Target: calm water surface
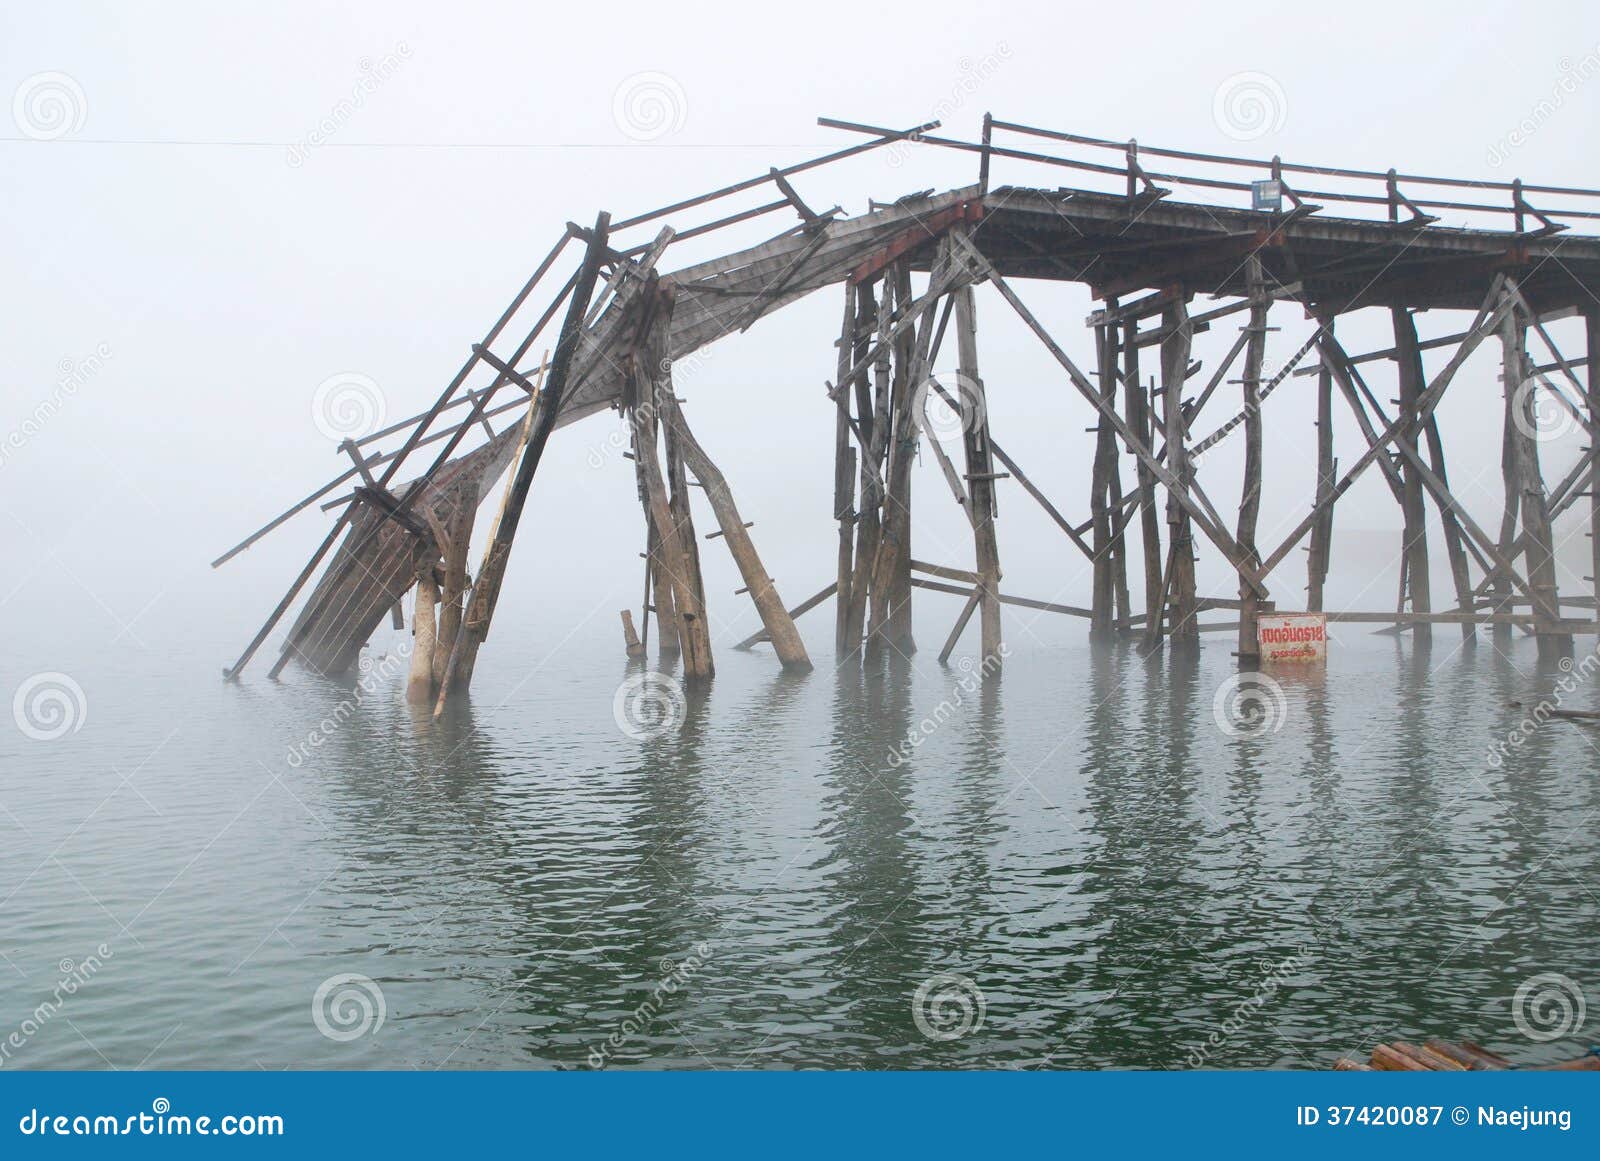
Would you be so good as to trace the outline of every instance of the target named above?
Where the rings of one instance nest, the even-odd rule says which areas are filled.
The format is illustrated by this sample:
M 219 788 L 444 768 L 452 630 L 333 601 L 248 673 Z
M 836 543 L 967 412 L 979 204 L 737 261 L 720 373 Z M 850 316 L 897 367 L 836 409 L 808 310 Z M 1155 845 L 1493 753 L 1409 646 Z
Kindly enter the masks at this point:
M 1126 650 L 1018 648 L 1001 678 L 982 684 L 922 653 L 910 667 L 786 678 L 767 654 L 722 653 L 710 692 L 688 697 L 680 729 L 639 741 L 617 728 L 612 694 L 630 671 L 612 648 L 578 647 L 538 667 L 508 639 L 485 656 L 474 706 L 437 724 L 406 709 L 396 675 L 312 746 L 306 740 L 352 691 L 310 678 L 222 686 L 208 657 L 74 671 L 89 705 L 81 730 L 35 742 L 0 718 L 0 1034 L 16 1029 L 103 943 L 101 966 L 5 1062 L 6 1068 L 587 1067 L 601 1057 L 609 1067 L 1320 1067 L 1381 1037 L 1470 1036 L 1527 1061 L 1572 1054 L 1573 1040 L 1537 1044 L 1517 1030 L 1510 1001 L 1521 981 L 1547 971 L 1600 987 L 1600 730 L 1551 722 L 1494 767 L 1486 752 L 1562 674 L 1537 672 L 1530 643 L 1462 654 L 1447 634 L 1425 658 L 1380 636 L 1346 635 L 1326 676 L 1284 677 L 1273 729 L 1236 737 L 1217 726 L 1215 691 L 1234 672 L 1228 644 L 1213 637 L 1195 664 L 1148 663 Z M 375 980 L 384 1020 L 362 1030 L 361 1008 L 325 995 L 324 1023 L 354 1039 L 329 1038 L 312 1017 L 319 985 L 349 972 Z M 1568 704 L 1596 705 L 1587 685 Z

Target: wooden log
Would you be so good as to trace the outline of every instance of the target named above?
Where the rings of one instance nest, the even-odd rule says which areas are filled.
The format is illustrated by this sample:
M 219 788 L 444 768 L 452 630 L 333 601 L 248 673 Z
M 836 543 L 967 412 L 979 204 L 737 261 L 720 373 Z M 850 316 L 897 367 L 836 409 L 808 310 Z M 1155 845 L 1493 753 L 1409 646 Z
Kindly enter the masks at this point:
M 997 601 L 1002 604 L 1077 617 L 1088 618 L 1092 615 L 1092 609 L 1003 594 L 996 594 Z M 987 591 L 955 585 L 914 576 L 911 583 L 914 587 L 971 599 L 974 593 Z
M 1374 1069 L 1385 1071 L 1428 1071 L 1429 1067 L 1389 1045 L 1379 1044 L 1372 1049 L 1371 1062 Z
M 794 670 L 810 670 L 812 665 L 803 642 L 772 581 L 764 567 L 743 522 L 726 479 L 691 432 L 675 399 L 668 379 L 660 395 L 665 425 L 688 467 L 700 482 L 718 520 L 721 531 L 759 614 L 768 637 L 783 667 Z
M 1001 578 L 995 523 L 995 497 L 986 390 L 979 372 L 975 302 L 972 286 L 965 285 L 955 292 L 958 360 L 964 393 L 969 397 L 961 401 L 971 422 L 963 422 L 965 461 L 969 479 L 978 591 L 982 594 L 979 605 L 981 648 L 985 664 L 992 669 L 999 667 L 1003 645 L 999 598 Z M 964 235 L 955 235 L 964 242 Z
M 646 648 L 639 636 L 634 624 L 632 613 L 630 609 L 623 609 L 620 614 L 625 643 L 626 655 L 631 658 L 637 658 L 645 656 Z
M 686 679 L 708 679 L 714 674 L 703 581 L 678 428 L 666 419 L 675 403 L 671 378 L 671 362 L 666 353 L 666 339 L 674 299 L 670 288 L 662 288 L 657 298 L 657 319 L 633 355 L 634 374 L 638 377 L 639 398 L 648 402 L 660 421 L 665 455 L 665 482 L 661 465 L 650 461 L 644 465 L 651 491 L 652 516 L 658 524 L 665 562 L 671 576 Z M 655 456 L 654 444 L 641 441 L 638 445 L 641 455 Z
M 447 644 L 435 651 L 433 676 L 435 688 L 443 681 L 453 644 L 460 631 L 463 613 L 463 600 L 468 590 L 467 560 L 476 507 L 464 495 L 449 525 L 445 530 L 446 540 L 441 546 L 444 566 L 438 623 L 438 640 Z
M 912 632 L 909 575 L 911 520 L 911 469 L 915 460 L 917 429 L 911 413 L 913 394 L 924 376 L 920 366 L 931 341 L 935 304 L 930 302 L 921 315 L 918 329 L 904 329 L 892 345 L 882 512 L 876 557 L 872 563 L 871 602 L 866 642 L 869 658 L 885 645 L 905 657 L 916 651 Z M 913 302 L 908 262 L 901 258 L 890 270 L 897 304 Z
M 1474 598 L 1464 537 L 1454 513 L 1446 506 L 1440 505 L 1439 513 L 1459 611 L 1468 611 L 1474 606 Z M 1430 414 L 1424 424 L 1424 433 L 1427 441 L 1428 453 L 1435 473 L 1447 488 L 1448 478 L 1440 429 L 1436 415 Z M 1470 647 L 1476 644 L 1476 630 L 1471 624 L 1462 623 L 1463 643 Z
M 1333 506 L 1328 500 L 1335 483 L 1337 469 L 1333 453 L 1332 394 L 1332 373 L 1325 363 L 1318 377 L 1317 410 L 1317 477 L 1316 498 L 1321 514 L 1312 527 L 1308 562 L 1307 611 L 1322 611 L 1324 604 L 1324 589 L 1331 562 L 1331 546 L 1333 526 Z
M 787 610 L 790 619 L 795 620 L 818 605 L 837 592 L 837 582 L 830 582 L 829 584 L 793 608 Z M 734 648 L 740 651 L 748 651 L 755 645 L 767 640 L 767 633 L 764 628 L 737 644 Z
M 1337 1071 L 1373 1071 L 1372 1067 L 1368 1064 L 1363 1063 L 1347 1057 L 1342 1056 L 1336 1059 L 1333 1068 Z
M 1140 517 L 1144 570 L 1144 610 L 1148 625 L 1152 618 L 1159 625 L 1163 583 L 1160 522 L 1155 503 L 1155 477 L 1141 459 L 1136 465 L 1136 494 Z M 1124 327 L 1122 347 L 1126 418 L 1130 429 L 1149 447 L 1154 441 L 1149 392 L 1140 379 L 1136 323 Z
M 1492 1052 L 1472 1040 L 1464 1039 L 1459 1042 L 1460 1048 L 1481 1060 L 1489 1067 L 1503 1069 L 1512 1067 L 1508 1058 Z
M 440 594 L 430 564 L 419 576 L 415 591 L 416 604 L 413 616 L 413 645 L 406 695 L 409 704 L 432 706 L 436 688 L 434 674 L 435 656 L 437 652 L 436 619 L 435 607 Z
M 1431 595 L 1423 485 L 1417 466 L 1407 461 L 1402 464 L 1402 553 L 1405 563 L 1406 590 L 1412 612 L 1431 613 Z M 1425 379 L 1414 322 L 1408 308 L 1394 305 L 1390 312 L 1396 343 L 1396 364 L 1398 373 L 1400 437 L 1415 444 L 1422 433 L 1423 420 L 1419 410 Z M 1412 638 L 1421 647 L 1431 642 L 1431 628 L 1425 623 L 1418 623 Z
M 1270 301 L 1266 296 L 1265 281 L 1260 256 L 1252 255 L 1248 261 L 1247 276 L 1251 299 L 1241 388 L 1243 400 L 1245 451 L 1236 540 L 1247 562 L 1259 569 L 1260 557 L 1256 544 L 1257 524 L 1260 512 L 1263 471 L 1263 431 L 1261 377 L 1264 359 Z M 1238 653 L 1242 664 L 1250 664 L 1259 657 L 1258 631 L 1259 597 L 1242 576 L 1239 584 L 1240 610 Z
M 1508 435 L 1522 524 L 1529 542 L 1526 550 L 1527 570 L 1537 627 L 1546 630 L 1538 634 L 1538 655 L 1548 662 L 1573 655 L 1572 638 L 1549 631 L 1560 618 L 1553 536 L 1539 461 L 1534 393 L 1537 383 L 1526 378 L 1528 360 L 1525 348 L 1527 317 L 1520 308 L 1509 313 L 1501 325 L 1503 378 L 1512 422 Z M 1515 292 L 1515 281 L 1507 278 L 1507 285 Z
M 1115 587 L 1112 556 L 1112 522 L 1110 512 L 1110 477 L 1116 458 L 1115 432 L 1106 417 L 1106 409 L 1115 406 L 1116 373 L 1119 355 L 1116 329 L 1112 325 L 1095 328 L 1095 338 L 1099 381 L 1098 386 L 1103 406 L 1097 421 L 1095 451 L 1091 469 L 1090 500 L 1093 554 L 1092 559 L 1090 640 L 1104 642 L 1113 638 Z M 1115 312 L 1118 304 L 1115 297 L 1107 298 L 1106 309 Z
M 1585 322 L 1587 374 L 1586 379 L 1586 404 L 1592 426 L 1600 426 L 1600 310 L 1590 309 L 1584 315 Z M 1592 594 L 1596 607 L 1600 609 L 1600 487 L 1590 490 L 1589 525 Z M 1592 478 L 1600 480 L 1600 440 L 1591 439 L 1586 457 L 1588 470 Z
M 836 379 L 841 385 L 835 392 L 836 416 L 835 450 L 834 517 L 838 524 L 839 541 L 835 590 L 842 595 L 835 605 L 835 657 L 841 658 L 851 651 L 852 644 L 848 639 L 849 611 L 848 593 L 854 565 L 855 490 L 856 456 L 851 441 L 851 392 L 842 385 L 852 361 L 858 337 L 858 307 L 856 285 L 845 283 L 844 315 L 838 342 Z
M 897 325 L 904 325 L 906 320 L 894 323 L 894 287 L 891 279 L 884 278 L 877 307 L 877 338 L 872 347 L 871 384 L 863 377 L 858 380 L 857 411 L 866 445 L 862 449 L 860 469 L 860 510 L 857 520 L 853 575 L 851 581 L 847 631 L 852 657 L 859 650 L 865 634 L 868 607 L 881 535 L 884 495 L 883 466 L 889 442 L 889 395 L 891 386 L 890 341 Z
M 948 635 L 939 655 L 940 664 L 947 662 L 966 627 L 984 596 L 984 589 L 973 588 L 957 619 Z
M 1174 648 L 1191 649 L 1198 648 L 1198 627 L 1195 614 L 1196 580 L 1190 508 L 1184 503 L 1192 477 L 1181 400 L 1190 354 L 1190 332 L 1184 324 L 1187 317 L 1186 298 L 1170 302 L 1163 310 L 1163 323 L 1170 335 L 1162 344 L 1163 419 L 1173 483 L 1168 486 L 1167 522 L 1169 527 L 1171 576 L 1168 595 L 1168 637 Z M 1242 555 L 1237 564 L 1244 567 Z

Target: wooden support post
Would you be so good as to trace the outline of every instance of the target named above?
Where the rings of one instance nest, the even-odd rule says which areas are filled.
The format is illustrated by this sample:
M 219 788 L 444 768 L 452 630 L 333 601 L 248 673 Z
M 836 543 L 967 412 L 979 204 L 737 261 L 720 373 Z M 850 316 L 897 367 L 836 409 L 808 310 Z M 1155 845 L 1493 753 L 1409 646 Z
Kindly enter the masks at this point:
M 1148 624 L 1160 625 L 1163 579 L 1160 521 L 1155 505 L 1155 477 L 1143 462 L 1138 461 L 1136 475 L 1144 566 L 1144 610 Z M 1122 346 L 1124 366 L 1123 372 L 1127 423 L 1137 437 L 1147 446 L 1154 446 L 1150 391 L 1140 378 L 1136 321 L 1124 325 Z
M 887 445 L 885 449 L 883 499 L 878 548 L 872 567 L 870 616 L 866 640 L 869 656 L 885 645 L 906 657 L 916 651 L 911 629 L 910 541 L 911 525 L 911 470 L 914 462 L 918 429 L 911 413 L 913 395 L 920 383 L 922 353 L 929 348 L 935 312 L 930 308 L 923 313 L 920 328 L 904 330 L 894 343 L 887 416 Z M 897 309 L 908 309 L 913 300 L 908 263 L 901 259 L 891 269 Z
M 991 672 L 999 667 L 1003 645 L 999 597 L 1001 574 L 995 528 L 995 499 L 986 392 L 979 372 L 974 291 L 968 284 L 955 291 L 959 370 L 963 387 L 961 403 L 965 412 L 963 427 L 978 580 L 975 590 L 982 594 L 979 606 L 982 657 Z
M 653 519 L 647 511 L 651 547 L 649 561 L 652 590 L 652 603 L 657 616 L 658 632 L 658 656 L 664 658 L 676 658 L 681 655 L 682 647 L 681 621 L 677 613 L 672 584 L 666 566 L 662 541 Z
M 1261 375 L 1264 360 L 1268 317 L 1271 299 L 1267 297 L 1262 265 L 1258 256 L 1253 255 L 1248 260 L 1247 281 L 1251 298 L 1242 386 L 1245 441 L 1244 467 L 1236 539 L 1246 562 L 1259 569 L 1260 556 L 1256 543 L 1256 531 L 1260 508 L 1263 471 L 1263 421 L 1261 413 Z M 1259 597 L 1241 574 L 1239 587 L 1240 605 L 1238 652 L 1241 664 L 1253 664 L 1259 657 L 1258 629 Z
M 484 562 L 476 579 L 468 609 L 454 643 L 448 645 L 450 655 L 435 705 L 435 716 L 442 714 L 453 688 L 468 689 L 475 664 L 477 649 L 487 635 L 512 546 L 533 480 L 565 396 L 566 382 L 579 342 L 584 316 L 593 293 L 609 234 L 610 216 L 604 212 L 599 214 L 582 263 L 575 277 L 568 307 L 544 387 L 540 394 L 522 454 L 511 480 L 493 536 L 486 546 Z
M 1532 592 L 1539 657 L 1546 662 L 1573 655 L 1572 636 L 1551 632 L 1554 623 L 1561 620 L 1552 530 L 1538 456 L 1536 407 L 1533 394 L 1538 382 L 1527 377 L 1528 361 L 1525 345 L 1528 316 L 1519 309 L 1508 314 L 1502 323 L 1503 371 L 1512 422 L 1509 435 L 1523 528 L 1526 536 L 1527 575 Z
M 446 531 L 446 542 L 441 546 L 444 564 L 438 628 L 438 641 L 449 643 L 435 652 L 433 678 L 436 689 L 443 680 L 449 661 L 450 648 L 460 631 L 463 612 L 463 600 L 468 588 L 467 559 L 476 508 L 464 493 Z
M 1503 407 L 1502 470 L 1504 501 L 1498 544 L 1501 556 L 1514 561 L 1521 493 L 1516 453 L 1513 441 L 1515 430 L 1515 393 L 1512 378 L 1502 370 Z M 1503 569 L 1497 569 L 1492 578 L 1491 590 L 1494 594 L 1493 607 L 1496 613 L 1506 614 L 1512 612 L 1512 579 Z M 1513 629 L 1508 621 L 1496 621 L 1491 632 L 1497 648 L 1508 648 L 1512 641 Z
M 1600 487 L 1595 486 L 1600 480 L 1600 438 L 1590 438 L 1587 456 L 1591 480 L 1589 496 L 1590 506 L 1591 591 L 1595 601 L 1596 617 L 1600 620 Z M 1585 313 L 1587 370 L 1587 410 L 1591 425 L 1600 429 L 1600 310 L 1592 308 Z
M 631 609 L 623 609 L 620 614 L 624 636 L 626 653 L 629 658 L 640 658 L 646 655 L 646 647 L 641 641 L 638 633 L 635 628 Z
M 1199 637 L 1195 603 L 1197 598 L 1194 553 L 1190 513 L 1180 494 L 1187 490 L 1192 473 L 1188 460 L 1186 425 L 1181 404 L 1183 386 L 1187 375 L 1192 334 L 1188 324 L 1187 295 L 1172 301 L 1163 309 L 1163 328 L 1168 334 L 1162 341 L 1162 409 L 1169 467 L 1175 486 L 1169 484 L 1167 507 L 1170 542 L 1168 608 L 1170 612 L 1168 632 L 1174 648 L 1198 648 Z
M 714 672 L 701 569 L 679 436 L 676 426 L 666 420 L 674 401 L 666 339 L 674 299 L 668 287 L 658 292 L 656 321 L 632 356 L 637 395 L 661 420 L 665 458 L 665 483 L 653 443 L 638 442 L 651 495 L 652 515 L 660 531 L 660 542 L 672 585 L 686 678 L 702 679 L 711 677 Z
M 1316 501 L 1319 507 L 1319 517 L 1312 527 L 1308 563 L 1307 610 L 1322 611 L 1324 607 L 1324 589 L 1331 562 L 1331 543 L 1333 527 L 1333 506 L 1329 499 L 1335 486 L 1337 470 L 1333 450 L 1332 404 L 1332 372 L 1325 358 L 1318 373 L 1317 416 L 1317 471 Z
M 1112 515 L 1110 511 L 1110 479 L 1116 460 L 1115 432 L 1103 410 L 1097 420 L 1095 453 L 1092 465 L 1090 499 L 1093 556 L 1092 569 L 1090 640 L 1103 642 L 1113 638 L 1115 589 L 1112 554 Z M 1099 394 L 1106 408 L 1115 408 L 1118 355 L 1117 331 L 1113 324 L 1095 327 Z M 1113 296 L 1106 300 L 1106 311 L 1115 313 L 1119 304 Z
M 841 661 L 859 651 L 865 632 L 867 611 L 881 536 L 884 495 L 883 466 L 889 440 L 890 348 L 887 342 L 893 321 L 894 297 L 892 280 L 886 277 L 882 282 L 876 309 L 877 337 L 870 386 L 865 375 L 857 381 L 857 416 L 865 443 L 860 460 L 860 507 L 857 519 L 854 567 L 850 586 L 847 632 L 851 653 L 840 656 Z
M 1403 514 L 1402 553 L 1405 563 L 1406 591 L 1409 595 L 1410 612 L 1426 615 L 1432 611 L 1423 486 L 1418 466 L 1408 461 L 1402 464 L 1402 510 Z M 1420 442 L 1422 428 L 1418 402 L 1426 385 L 1414 322 L 1408 309 L 1402 306 L 1391 307 L 1391 318 L 1395 337 L 1399 390 L 1398 418 L 1401 423 L 1400 438 L 1414 445 Z M 1431 643 L 1431 624 L 1420 619 L 1414 626 L 1414 639 L 1420 647 Z
M 434 666 L 437 649 L 435 606 L 440 594 L 434 575 L 433 566 L 431 562 L 419 572 L 415 590 L 416 602 L 413 618 L 414 637 L 406 697 L 410 704 L 432 706 L 435 694 Z
M 658 396 L 670 444 L 674 444 L 703 488 L 716 516 L 725 541 L 738 567 L 776 653 L 785 669 L 810 670 L 812 666 L 803 642 L 772 581 L 763 566 L 739 513 L 726 479 L 692 434 L 672 393 L 669 371 Z
M 1447 505 L 1439 504 L 1438 508 L 1457 601 L 1457 612 L 1472 613 L 1475 609 L 1475 598 L 1472 587 L 1464 536 L 1454 512 Z M 1436 415 L 1430 413 L 1423 425 L 1430 459 L 1434 472 L 1444 486 L 1448 487 L 1448 478 L 1440 429 Z M 1471 647 L 1476 645 L 1476 630 L 1472 623 L 1463 620 L 1461 627 L 1464 645 Z
M 835 399 L 836 405 L 834 515 L 839 527 L 836 591 L 839 595 L 835 608 L 835 659 L 843 659 L 853 647 L 848 638 L 849 614 L 849 587 L 852 578 L 854 561 L 853 544 L 856 519 L 855 500 L 856 455 L 851 439 L 851 392 L 844 384 L 844 379 L 853 363 L 857 340 L 858 308 L 856 288 L 848 282 L 845 287 L 843 321 L 838 342 Z

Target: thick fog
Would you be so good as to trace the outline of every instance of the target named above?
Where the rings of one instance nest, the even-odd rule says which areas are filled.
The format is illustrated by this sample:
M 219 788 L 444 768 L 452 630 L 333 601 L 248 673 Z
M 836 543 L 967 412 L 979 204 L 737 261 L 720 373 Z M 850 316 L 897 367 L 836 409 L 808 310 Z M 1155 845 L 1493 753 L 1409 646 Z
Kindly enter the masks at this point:
M 1188 4 L 852 6 L 798 9 L 742 4 L 565 6 L 410 3 L 134 6 L 66 1 L 0 13 L 0 88 L 12 97 L 0 126 L 0 561 L 0 654 L 21 672 L 60 667 L 86 649 L 186 654 L 224 665 L 255 630 L 332 520 L 314 508 L 217 572 L 210 559 L 347 466 L 319 413 L 319 387 L 338 375 L 364 376 L 389 423 L 429 405 L 564 227 L 607 209 L 620 218 L 859 141 L 815 124 L 819 114 L 899 128 L 939 117 L 951 136 L 976 140 L 984 114 L 1111 139 L 1369 169 L 1595 186 L 1600 17 L 1585 3 L 1544 4 L 1495 21 L 1465 18 L 1460 5 L 1346 3 L 1279 20 L 1275 11 Z M 688 417 L 729 478 L 768 568 L 791 604 L 825 584 L 833 572 L 831 376 L 841 300 L 826 289 L 710 349 L 679 377 Z M 554 640 L 590 625 L 614 632 L 616 609 L 639 603 L 643 524 L 614 412 L 560 430 L 536 479 L 495 626 Z M 994 435 L 1069 517 L 1087 519 L 1092 413 L 1004 302 L 981 292 L 979 346 Z M 1496 530 L 1501 506 L 1499 348 L 1492 343 L 1458 376 L 1440 410 L 1453 485 L 1483 525 Z M 1392 609 L 1399 511 L 1374 470 L 1337 507 L 1331 607 Z M 914 190 L 955 188 L 977 180 L 973 155 L 925 147 L 880 151 L 794 180 L 810 205 L 856 213 Z M 1087 563 L 1015 483 L 1001 482 L 999 540 L 1008 593 L 1086 604 Z M 1259 540 L 1271 548 L 1306 510 L 1312 494 L 1314 378 L 1290 378 L 1266 404 L 1266 493 Z M 970 567 L 971 537 L 927 454 L 915 481 L 917 558 Z M 1072 357 L 1092 367 L 1091 298 L 1082 285 L 1017 284 Z M 715 540 L 702 551 L 718 641 L 734 641 L 757 623 L 731 563 Z M 669 252 L 664 269 L 767 238 L 793 220 L 779 214 Z M 1239 449 L 1230 442 L 1207 460 L 1200 479 L 1229 520 L 1238 495 Z M 1576 510 L 1559 522 L 1564 589 L 1586 590 L 1587 542 Z M 1298 306 L 1275 309 L 1268 366 L 1289 356 L 1309 332 Z M 1014 645 L 1082 635 L 1083 623 L 1017 613 Z M 1387 312 L 1340 322 L 1351 353 L 1390 346 Z M 1000 159 L 993 183 L 1055 188 L 1071 173 Z M 1272 580 L 1281 608 L 1303 601 L 1304 555 L 1293 552 Z M 1574 434 L 1539 445 L 1551 483 L 1576 460 L 1582 441 Z M 1195 356 L 1213 368 L 1236 336 L 1237 315 L 1197 340 Z M 920 596 L 921 635 L 942 636 L 958 600 Z M 1238 585 L 1202 545 L 1201 594 L 1233 596 Z M 1339 460 L 1351 464 L 1365 447 L 1341 400 L 1335 402 Z M 681 229 L 771 198 L 766 190 L 668 220 Z M 1462 329 L 1467 317 L 1434 312 L 1418 319 L 1424 338 Z M 1581 322 L 1551 328 L 1569 356 L 1583 355 Z M 1206 414 L 1220 422 L 1237 409 L 1239 387 L 1226 386 Z M 1387 406 L 1393 372 L 1375 365 L 1368 379 Z M 1436 604 L 1450 603 L 1444 564 L 1434 569 Z M 802 628 L 826 641 L 826 617 Z

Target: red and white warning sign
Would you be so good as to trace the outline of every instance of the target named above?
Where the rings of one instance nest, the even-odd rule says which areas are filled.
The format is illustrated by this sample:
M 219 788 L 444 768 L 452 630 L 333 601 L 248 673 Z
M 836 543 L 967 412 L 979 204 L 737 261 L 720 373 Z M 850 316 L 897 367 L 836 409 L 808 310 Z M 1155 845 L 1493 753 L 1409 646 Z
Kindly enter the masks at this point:
M 1285 613 L 1263 614 L 1258 618 L 1258 644 L 1261 663 L 1325 663 L 1327 658 L 1326 616 L 1322 612 L 1309 613 Z

